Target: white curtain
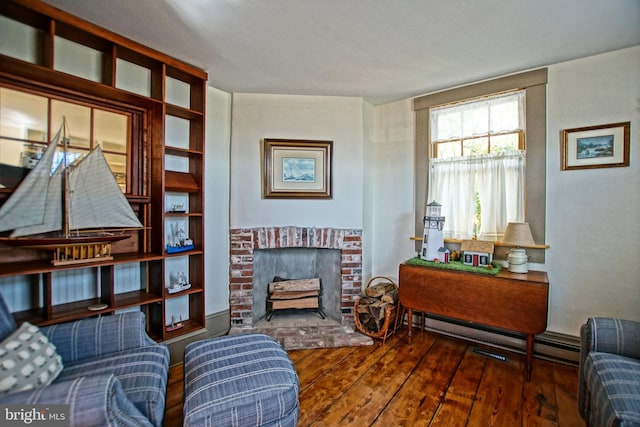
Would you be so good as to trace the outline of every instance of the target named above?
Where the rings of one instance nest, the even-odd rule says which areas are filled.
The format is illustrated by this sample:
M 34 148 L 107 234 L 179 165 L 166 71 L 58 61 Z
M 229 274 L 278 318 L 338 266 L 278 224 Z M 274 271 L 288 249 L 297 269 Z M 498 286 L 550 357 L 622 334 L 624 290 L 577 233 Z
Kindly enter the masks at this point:
M 460 239 L 469 239 L 473 234 L 475 209 L 474 196 L 475 176 L 472 161 L 465 160 L 455 161 L 432 159 L 429 177 L 430 181 L 428 203 L 435 200 L 443 206 L 441 212 L 445 219 L 443 233 L 445 238 Z
M 460 159 L 431 159 L 429 180 L 430 179 L 428 203 L 434 200 L 442 205 L 442 215 L 445 216 L 444 237 L 455 239 L 470 239 L 475 234 L 482 240 L 500 240 L 508 222 L 524 222 L 524 185 L 525 151 L 519 151 L 506 154 L 471 156 Z M 480 200 L 481 210 L 481 223 L 479 231 L 474 221 L 476 212 L 475 195 L 476 191 Z
M 496 241 L 501 240 L 508 222 L 524 222 L 524 180 L 525 154 L 522 150 L 512 154 L 494 156 L 492 155 L 482 156 L 476 164 L 476 171 L 477 189 L 481 207 L 480 221 L 481 225 L 478 235 L 478 239 Z

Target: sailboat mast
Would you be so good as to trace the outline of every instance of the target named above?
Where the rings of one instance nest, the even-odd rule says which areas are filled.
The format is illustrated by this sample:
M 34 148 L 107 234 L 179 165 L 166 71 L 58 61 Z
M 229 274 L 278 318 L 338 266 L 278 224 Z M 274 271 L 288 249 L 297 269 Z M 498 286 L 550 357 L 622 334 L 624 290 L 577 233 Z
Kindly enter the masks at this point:
M 70 236 L 69 218 L 70 206 L 70 195 L 69 174 L 67 150 L 69 139 L 66 132 L 67 127 L 66 122 L 66 118 L 63 117 L 62 133 L 63 153 L 63 163 L 64 168 L 63 173 L 63 201 L 62 199 L 63 207 L 62 211 L 63 223 L 63 228 L 64 237 L 67 238 Z

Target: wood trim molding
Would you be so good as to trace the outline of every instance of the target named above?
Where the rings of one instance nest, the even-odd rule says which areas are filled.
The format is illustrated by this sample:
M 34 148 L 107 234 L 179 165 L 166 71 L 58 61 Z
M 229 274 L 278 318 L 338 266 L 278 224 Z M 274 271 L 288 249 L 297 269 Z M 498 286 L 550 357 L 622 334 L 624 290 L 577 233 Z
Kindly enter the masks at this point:
M 468 99 L 511 90 L 527 88 L 532 86 L 543 85 L 547 83 L 547 68 L 543 68 L 535 70 L 511 75 L 503 77 L 454 88 L 418 97 L 413 100 L 413 110 L 415 111 L 464 99 Z
M 415 98 L 413 104 L 415 119 L 414 157 L 415 161 L 414 223 L 416 236 L 422 235 L 424 210 L 427 202 L 428 184 L 429 136 L 430 131 L 429 108 L 434 106 L 516 89 L 526 89 L 526 158 L 527 162 L 525 184 L 525 220 L 529 222 L 535 242 L 539 245 L 545 245 L 546 229 L 546 85 L 549 71 L 545 68 L 534 70 L 454 88 Z M 545 249 L 535 249 L 528 253 L 531 262 L 545 263 Z M 420 243 L 416 242 L 416 251 L 420 251 Z

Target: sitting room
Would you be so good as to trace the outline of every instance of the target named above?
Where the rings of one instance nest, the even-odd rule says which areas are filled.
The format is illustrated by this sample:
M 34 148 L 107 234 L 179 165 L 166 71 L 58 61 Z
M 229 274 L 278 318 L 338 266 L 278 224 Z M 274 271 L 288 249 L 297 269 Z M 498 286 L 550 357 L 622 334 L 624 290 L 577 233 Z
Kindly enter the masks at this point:
M 186 425 L 379 426 L 402 425 L 591 426 L 640 425 L 640 223 L 635 218 L 640 210 L 640 3 L 635 0 L 497 1 L 355 1 L 133 0 L 5 0 L 0 11 L 0 419 L 42 425 Z

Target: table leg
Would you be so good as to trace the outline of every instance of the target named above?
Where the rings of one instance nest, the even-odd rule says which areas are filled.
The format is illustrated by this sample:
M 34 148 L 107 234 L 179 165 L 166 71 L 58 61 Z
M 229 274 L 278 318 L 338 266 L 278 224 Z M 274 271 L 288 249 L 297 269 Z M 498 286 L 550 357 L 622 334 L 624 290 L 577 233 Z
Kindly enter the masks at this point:
M 530 381 L 531 377 L 532 367 L 533 354 L 534 340 L 534 335 L 528 334 L 526 341 L 526 361 L 525 365 L 526 373 L 526 381 Z
M 411 344 L 412 340 L 412 324 L 413 312 L 412 308 L 408 308 L 407 310 L 408 316 L 407 320 L 408 324 L 408 343 Z

